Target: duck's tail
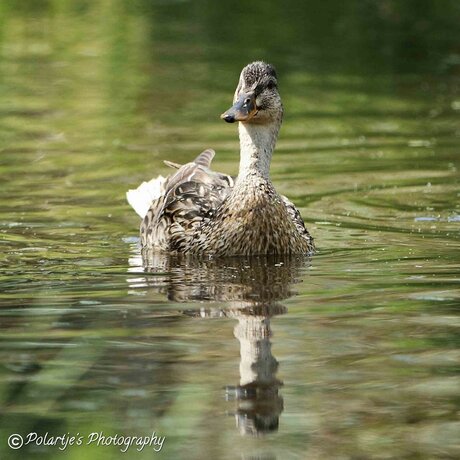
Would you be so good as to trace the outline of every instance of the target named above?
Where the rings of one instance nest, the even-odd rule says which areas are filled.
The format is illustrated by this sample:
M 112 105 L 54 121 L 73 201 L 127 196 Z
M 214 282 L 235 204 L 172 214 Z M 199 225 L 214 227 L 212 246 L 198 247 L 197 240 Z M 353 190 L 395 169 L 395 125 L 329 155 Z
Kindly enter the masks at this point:
M 166 177 L 160 176 L 147 182 L 143 182 L 137 189 L 130 190 L 126 193 L 127 201 L 141 218 L 144 219 L 153 202 L 165 194 L 167 184 L 169 190 L 182 181 L 187 177 L 189 181 L 198 167 L 202 167 L 209 168 L 215 153 L 214 149 L 206 149 L 197 156 L 193 162 L 183 165 L 169 161 L 165 161 L 166 165 L 178 170 L 177 172 L 170 176 Z
M 165 190 L 164 186 L 167 178 L 160 175 L 156 178 L 153 179 L 148 182 L 144 182 L 136 189 L 129 190 L 126 194 L 127 201 L 141 218 L 144 218 L 151 206 L 152 202 L 159 198 L 164 194 Z

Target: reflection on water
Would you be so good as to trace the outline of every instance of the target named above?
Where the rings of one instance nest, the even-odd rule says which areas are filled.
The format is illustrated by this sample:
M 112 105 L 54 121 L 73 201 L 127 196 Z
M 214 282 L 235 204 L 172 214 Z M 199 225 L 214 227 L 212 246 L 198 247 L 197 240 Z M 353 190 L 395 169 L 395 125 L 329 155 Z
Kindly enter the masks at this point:
M 258 256 L 247 258 L 239 257 L 223 259 L 200 259 L 177 256 L 170 256 L 148 249 L 130 259 L 130 272 L 138 272 L 142 267 L 147 276 L 127 279 L 134 288 L 156 288 L 167 295 L 169 300 L 179 302 L 202 301 L 225 302 L 221 307 L 201 308 L 197 311 L 193 310 L 184 310 L 184 314 L 199 318 L 210 318 L 229 317 L 237 320 L 238 324 L 234 328 L 234 335 L 240 343 L 240 382 L 238 386 L 227 385 L 226 399 L 237 402 L 234 415 L 241 434 L 257 435 L 278 430 L 279 417 L 283 409 L 283 398 L 278 392 L 283 383 L 276 376 L 278 369 L 278 362 L 272 354 L 271 336 L 272 332 L 270 323 L 273 316 L 287 313 L 287 308 L 278 302 L 292 296 L 291 285 L 299 281 L 300 274 L 304 272 L 310 261 L 306 257 L 294 255 L 286 256 Z
M 301 256 L 289 256 L 263 257 L 257 256 L 249 258 L 241 257 L 218 259 L 197 259 L 169 256 L 156 252 L 146 251 L 141 255 L 133 257 L 129 261 L 131 267 L 130 271 L 138 272 L 138 267 L 144 266 L 144 273 L 154 275 L 135 279 L 136 288 L 141 287 L 143 282 L 147 286 L 159 287 L 167 295 L 169 300 L 183 302 L 194 300 L 213 300 L 223 302 L 229 302 L 239 308 L 248 308 L 255 306 L 271 305 L 273 302 L 284 299 L 292 295 L 292 284 L 299 280 L 301 269 L 306 267 L 308 259 Z
M 283 399 L 278 390 L 282 383 L 276 376 L 278 368 L 278 362 L 272 354 L 270 339 L 271 335 L 270 318 L 275 315 L 285 313 L 285 309 L 281 305 L 271 304 L 252 310 L 234 311 L 230 314 L 238 320 L 238 324 L 233 331 L 240 344 L 241 359 L 240 364 L 240 384 L 235 387 L 227 387 L 228 398 L 237 400 L 237 406 L 235 417 L 241 433 L 255 435 L 277 430 L 279 425 L 279 417 L 283 409 Z

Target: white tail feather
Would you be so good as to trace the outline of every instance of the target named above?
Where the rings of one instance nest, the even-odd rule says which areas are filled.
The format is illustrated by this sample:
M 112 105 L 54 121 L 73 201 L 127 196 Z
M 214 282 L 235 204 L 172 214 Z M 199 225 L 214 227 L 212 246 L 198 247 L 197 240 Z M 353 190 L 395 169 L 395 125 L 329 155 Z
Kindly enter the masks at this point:
M 164 185 L 166 178 L 161 175 L 147 182 L 143 182 L 137 189 L 131 189 L 126 193 L 127 201 L 141 218 L 143 219 L 147 213 L 153 201 L 157 199 L 164 194 Z

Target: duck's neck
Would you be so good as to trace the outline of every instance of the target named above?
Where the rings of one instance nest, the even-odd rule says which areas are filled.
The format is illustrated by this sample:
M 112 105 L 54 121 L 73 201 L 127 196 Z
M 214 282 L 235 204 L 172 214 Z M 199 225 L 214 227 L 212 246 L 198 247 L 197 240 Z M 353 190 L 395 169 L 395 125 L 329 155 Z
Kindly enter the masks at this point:
M 269 124 L 239 123 L 240 153 L 240 164 L 238 178 L 238 182 L 248 178 L 258 176 L 269 181 L 269 173 L 272 154 L 276 143 L 281 121 L 281 120 Z

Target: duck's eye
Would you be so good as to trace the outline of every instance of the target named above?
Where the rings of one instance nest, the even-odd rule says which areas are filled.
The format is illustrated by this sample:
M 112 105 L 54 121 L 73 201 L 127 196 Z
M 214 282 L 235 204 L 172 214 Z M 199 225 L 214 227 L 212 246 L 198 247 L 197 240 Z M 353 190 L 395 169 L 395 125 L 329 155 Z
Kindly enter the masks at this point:
M 244 104 L 245 106 L 250 104 L 251 100 L 250 98 L 246 98 L 244 101 Z

